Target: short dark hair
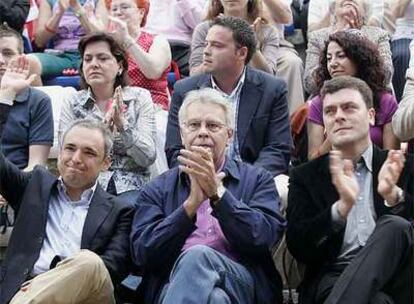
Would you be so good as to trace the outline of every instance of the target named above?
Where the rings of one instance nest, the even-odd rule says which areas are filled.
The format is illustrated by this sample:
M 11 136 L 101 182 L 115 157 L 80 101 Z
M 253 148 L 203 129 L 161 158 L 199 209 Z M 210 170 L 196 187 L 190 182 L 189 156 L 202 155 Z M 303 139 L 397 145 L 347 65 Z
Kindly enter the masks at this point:
M 100 32 L 88 34 L 80 40 L 78 48 L 81 58 L 79 72 L 81 79 L 80 83 L 82 88 L 86 88 L 89 86 L 86 81 L 85 77 L 83 73 L 83 57 L 87 46 L 91 43 L 99 42 L 103 41 L 108 43 L 111 53 L 115 57 L 117 62 L 121 63 L 122 69 L 121 75 L 117 74 L 115 79 L 114 88 L 119 86 L 123 87 L 128 85 L 129 81 L 128 74 L 128 58 L 126 52 L 114 38 L 110 35 L 106 33 Z
M 350 76 L 339 76 L 325 82 L 321 90 L 321 100 L 323 101 L 326 95 L 335 93 L 343 89 L 352 89 L 358 91 L 361 95 L 368 109 L 373 107 L 373 96 L 372 91 L 368 85 L 362 80 L 358 78 Z
M 247 47 L 248 52 L 245 60 L 245 64 L 248 64 L 256 50 L 256 46 L 257 42 L 256 39 L 255 34 L 251 26 L 244 20 L 240 18 L 229 16 L 219 16 L 213 20 L 211 24 L 211 27 L 216 25 L 224 27 L 229 29 L 233 33 L 233 37 L 238 47 Z
M 61 138 L 61 149 L 63 146 L 66 135 L 73 129 L 76 128 L 85 128 L 91 130 L 98 130 L 102 134 L 104 141 L 104 157 L 110 156 L 112 151 L 113 143 L 113 136 L 108 127 L 104 123 L 97 120 L 87 119 L 80 119 L 73 121 L 71 125 L 65 130 Z
M 20 33 L 10 27 L 5 23 L 4 23 L 0 25 L 0 38 L 7 37 L 14 37 L 18 42 L 18 50 L 19 54 L 22 54 L 24 50 L 23 38 L 22 37 Z

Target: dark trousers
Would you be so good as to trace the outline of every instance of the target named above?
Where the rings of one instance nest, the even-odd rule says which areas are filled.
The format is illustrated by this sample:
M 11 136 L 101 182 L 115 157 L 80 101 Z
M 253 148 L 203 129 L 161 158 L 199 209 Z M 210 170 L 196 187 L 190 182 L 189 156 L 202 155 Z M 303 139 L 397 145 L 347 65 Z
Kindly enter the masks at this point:
M 366 244 L 347 265 L 335 265 L 329 268 L 322 278 L 318 286 L 316 298 L 316 303 L 333 304 L 392 304 L 414 304 L 414 233 L 413 224 L 399 216 L 387 215 L 380 218 L 373 233 Z
M 406 71 L 409 65 L 410 57 L 410 51 L 409 46 L 412 39 L 399 39 L 391 42 L 391 48 L 394 71 L 392 82 L 395 93 L 396 98 L 399 104 L 402 97 L 406 80 L 405 79 Z

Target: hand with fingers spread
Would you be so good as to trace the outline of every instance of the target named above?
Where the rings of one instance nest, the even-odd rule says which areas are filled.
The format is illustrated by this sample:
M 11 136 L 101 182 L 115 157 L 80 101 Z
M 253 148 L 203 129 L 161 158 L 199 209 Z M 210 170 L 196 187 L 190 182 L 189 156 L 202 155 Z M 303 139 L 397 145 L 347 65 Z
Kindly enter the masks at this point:
M 217 190 L 225 176 L 224 172 L 216 173 L 215 167 L 211 151 L 205 148 L 197 146 L 192 146 L 189 150 L 183 149 L 179 152 L 182 152 L 178 158 L 180 164 L 179 168 L 190 176 L 190 181 L 196 183 L 195 190 L 198 190 L 193 196 L 191 192 L 189 198 L 195 199 L 192 205 L 198 209 L 199 205 L 205 200 L 217 194 Z M 198 192 L 201 191 L 202 195 Z M 191 189 L 193 190 L 193 184 Z
M 378 175 L 378 192 L 384 199 L 388 204 L 392 206 L 397 204 L 400 202 L 398 197 L 401 190 L 397 185 L 398 180 L 404 167 L 405 157 L 402 151 L 398 150 L 390 150 L 386 160 L 382 166 Z
M 110 33 L 111 33 L 118 42 L 118 43 L 123 44 L 127 43 L 129 39 L 133 39 L 130 37 L 127 25 L 127 23 L 123 21 L 118 18 L 111 16 L 109 16 L 110 23 L 109 28 Z
M 352 208 L 356 202 L 359 191 L 359 187 L 358 183 L 354 174 L 353 164 L 351 160 L 346 159 L 342 159 L 342 152 L 334 150 L 330 152 L 330 170 L 332 178 L 332 182 L 338 192 L 339 196 L 338 210 L 342 217 L 346 218 L 349 212 Z
M 11 60 L 7 67 L 6 71 L 1 79 L 0 87 L 0 91 L 6 91 L 10 93 L 13 97 L 26 88 L 30 86 L 33 81 L 35 80 L 36 76 L 35 74 L 29 75 L 29 61 L 25 55 L 20 55 L 15 58 Z

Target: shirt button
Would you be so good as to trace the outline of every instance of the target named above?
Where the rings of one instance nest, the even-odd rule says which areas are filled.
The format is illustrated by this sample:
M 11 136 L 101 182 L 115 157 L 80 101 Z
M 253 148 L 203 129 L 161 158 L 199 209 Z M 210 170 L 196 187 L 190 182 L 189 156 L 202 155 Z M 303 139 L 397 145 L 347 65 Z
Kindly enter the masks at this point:
M 212 229 L 210 229 L 212 228 L 208 229 L 208 233 L 211 234 L 212 234 Z
M 43 237 L 38 237 L 37 240 L 38 243 L 41 244 L 42 244 L 43 240 Z
M 358 199 L 360 201 L 363 199 L 362 196 L 359 196 Z

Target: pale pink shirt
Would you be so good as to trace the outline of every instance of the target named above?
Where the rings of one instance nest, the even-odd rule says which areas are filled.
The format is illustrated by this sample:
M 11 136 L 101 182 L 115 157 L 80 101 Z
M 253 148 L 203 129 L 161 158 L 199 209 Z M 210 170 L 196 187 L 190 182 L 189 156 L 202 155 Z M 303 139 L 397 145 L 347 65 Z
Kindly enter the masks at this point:
M 196 224 L 197 228 L 193 232 L 187 239 L 182 249 L 183 252 L 189 249 L 193 246 L 198 245 L 204 245 L 216 250 L 226 256 L 235 261 L 238 261 L 238 257 L 236 253 L 232 250 L 231 245 L 225 237 L 218 221 L 213 215 L 211 215 L 212 210 L 209 199 L 206 199 L 200 206 L 197 211 L 196 220 Z M 221 171 L 224 165 L 224 160 L 222 165 L 218 171 L 219 172 Z
M 169 40 L 182 42 L 190 45 L 193 31 L 197 24 L 201 22 L 204 17 L 204 5 L 208 0 L 151 0 L 150 3 L 150 8 L 145 29 L 148 32 L 154 34 L 161 34 Z

